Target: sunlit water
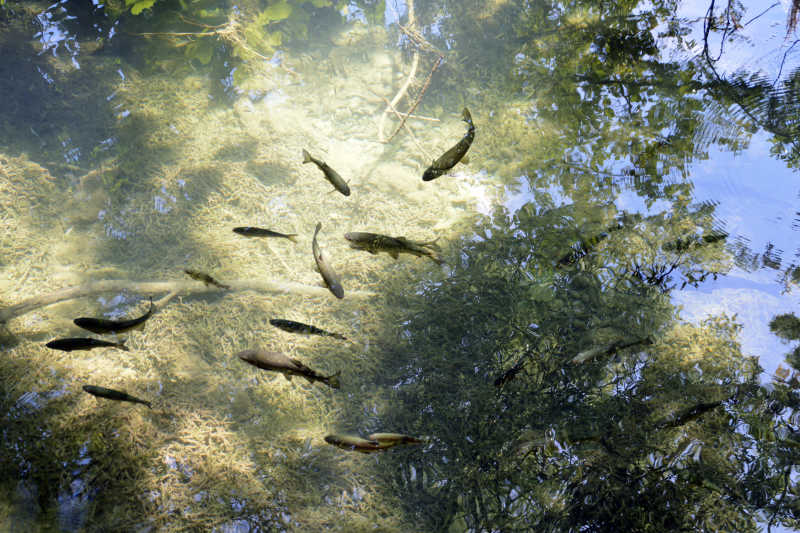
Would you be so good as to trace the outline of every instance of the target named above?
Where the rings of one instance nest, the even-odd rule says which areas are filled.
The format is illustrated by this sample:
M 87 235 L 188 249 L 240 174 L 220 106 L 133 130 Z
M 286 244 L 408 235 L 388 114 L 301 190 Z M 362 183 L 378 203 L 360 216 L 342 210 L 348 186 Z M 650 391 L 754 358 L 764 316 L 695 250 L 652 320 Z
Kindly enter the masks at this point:
M 447 49 L 441 69 L 432 50 L 412 47 L 396 26 L 409 15 L 406 5 L 339 5 L 267 2 L 304 11 L 305 31 L 265 47 L 284 7 L 276 7 L 259 30 L 266 41 L 256 41 L 247 25 L 262 6 L 203 5 L 221 12 L 202 27 L 163 28 L 146 12 L 116 21 L 99 6 L 76 13 L 64 2 L 51 5 L 7 2 L 5 21 L 14 38 L 2 41 L 3 110 L 0 164 L 3 168 L 2 305 L 7 307 L 39 295 L 100 280 L 128 280 L 139 285 L 37 307 L 10 320 L 3 335 L 5 397 L 6 471 L 18 477 L 3 487 L 1 517 L 6 526 L 84 530 L 212 530 L 230 532 L 281 530 L 408 530 L 415 517 L 397 512 L 398 494 L 388 485 L 384 455 L 359 455 L 333 448 L 322 439 L 330 433 L 410 432 L 429 439 L 424 446 L 392 449 L 404 487 L 425 483 L 441 489 L 448 481 L 401 459 L 427 453 L 449 465 L 447 444 L 423 426 L 394 427 L 403 417 L 394 392 L 424 379 L 411 363 L 399 382 L 388 383 L 393 344 L 421 330 L 406 327 L 421 310 L 411 299 L 444 284 L 467 259 L 458 248 L 500 208 L 579 206 L 571 238 L 552 233 L 561 245 L 551 263 L 620 213 L 654 216 L 669 209 L 666 201 L 649 202 L 620 178 L 621 189 L 606 202 L 586 200 L 604 174 L 585 174 L 598 182 L 569 191 L 552 182 L 536 187 L 508 157 L 528 158 L 526 145 L 501 155 L 486 147 L 503 145 L 501 117 L 525 112 L 501 108 L 481 88 L 452 86 L 447 63 L 469 64 L 469 50 Z M 797 309 L 797 294 L 781 275 L 797 261 L 795 171 L 769 153 L 770 135 L 761 131 L 740 151 L 722 145 L 700 132 L 695 141 L 709 157 L 686 155 L 688 175 L 669 178 L 690 185 L 691 203 L 715 205 L 713 218 L 729 235 L 722 253 L 729 266 L 719 277 L 670 291 L 670 300 L 690 322 L 721 314 L 736 315 L 744 354 L 758 356 L 767 383 L 789 349 L 766 326 L 775 315 Z M 772 81 L 787 78 L 795 58 L 782 41 L 786 11 L 776 6 L 745 29 L 750 48 L 732 46 L 719 70 L 727 75 L 747 66 Z M 84 336 L 70 321 L 78 315 L 125 319 L 143 314 L 149 295 L 158 300 L 169 293 L 145 284 L 171 281 L 179 284 L 143 329 L 108 338 L 126 341 L 129 351 L 54 352 L 43 345 L 57 337 Z M 235 352 L 258 347 L 285 352 L 325 375 L 342 371 L 341 391 L 261 372 L 234 357 Z M 446 266 L 404 254 L 398 259 L 350 249 L 342 235 L 348 231 L 368 231 L 424 241 L 440 239 Z M 429 184 L 420 180 L 427 165 L 466 134 L 460 108 L 471 109 L 477 132 L 468 162 Z M 315 223 L 321 222 L 320 245 L 342 279 L 346 297 L 340 301 L 322 288 L 310 249 Z M 287 318 L 346 333 L 350 341 L 292 335 L 270 327 L 269 318 Z M 80 391 L 86 382 L 121 389 L 154 402 L 154 409 L 97 400 Z M 312 164 L 301 164 L 303 148 L 325 161 L 349 182 L 351 197 L 339 195 Z M 242 238 L 231 231 L 234 226 L 259 226 L 298 235 L 298 242 Z M 416 3 L 428 39 L 441 38 L 435 3 Z M 415 113 L 391 139 L 400 122 L 386 107 L 413 73 L 412 84 L 397 106 Z M 183 269 L 200 269 L 235 290 L 225 291 L 188 283 Z M 778 261 L 733 262 L 735 242 L 757 256 L 771 246 Z M 231 34 L 199 37 L 181 33 L 213 32 L 234 12 L 244 25 Z M 532 115 L 526 120 L 542 146 L 559 137 Z M 435 366 L 443 375 L 453 369 L 453 391 L 465 379 L 461 363 Z M 672 461 L 700 460 L 702 445 L 693 442 Z M 455 339 L 469 316 L 434 316 L 450 325 Z M 688 58 L 700 52 L 662 43 L 664 54 Z M 509 487 L 508 513 L 524 516 L 526 503 L 514 508 L 518 487 Z M 480 20 L 490 20 L 507 2 L 488 2 Z M 684 17 L 702 17 L 707 5 L 685 5 Z M 469 412 L 472 400 L 455 397 L 452 410 Z M 469 527 L 469 518 L 451 519 L 453 531 Z M 458 435 L 468 448 L 480 437 Z M 610 168 L 623 170 L 628 162 L 622 158 Z M 770 5 L 748 7 L 755 15 Z M 691 28 L 701 39 L 701 22 Z

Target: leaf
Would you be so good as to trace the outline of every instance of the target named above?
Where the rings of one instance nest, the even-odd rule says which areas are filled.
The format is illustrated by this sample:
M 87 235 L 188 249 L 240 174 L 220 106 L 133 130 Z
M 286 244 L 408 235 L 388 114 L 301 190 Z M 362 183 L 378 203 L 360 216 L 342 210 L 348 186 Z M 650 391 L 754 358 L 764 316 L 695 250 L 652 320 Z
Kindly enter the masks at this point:
M 144 9 L 148 9 L 152 7 L 156 0 L 137 0 L 133 5 L 130 12 L 134 15 L 140 14 Z M 128 0 L 126 0 L 126 5 L 132 3 Z
M 280 1 L 267 7 L 259 16 L 257 20 L 263 25 L 273 22 L 287 19 L 292 14 L 292 6 L 288 4 L 287 0 L 280 0 Z
M 207 40 L 200 40 L 202 41 L 197 41 L 190 44 L 185 47 L 185 54 L 191 59 L 195 59 L 204 65 L 208 65 L 212 58 L 214 50 L 214 46 L 212 42 Z

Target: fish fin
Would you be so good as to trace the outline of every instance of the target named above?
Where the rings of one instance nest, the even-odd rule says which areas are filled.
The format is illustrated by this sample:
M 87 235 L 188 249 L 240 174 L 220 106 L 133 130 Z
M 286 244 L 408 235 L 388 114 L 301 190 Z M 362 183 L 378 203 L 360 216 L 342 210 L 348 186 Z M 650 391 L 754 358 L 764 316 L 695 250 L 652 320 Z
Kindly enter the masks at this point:
M 470 158 L 466 155 L 464 156 L 463 156 L 459 162 L 459 163 L 464 164 L 468 164 L 470 160 Z
M 130 351 L 128 347 L 124 344 L 126 341 L 126 339 L 122 339 L 115 345 L 120 349 L 121 349 L 125 351 Z
M 332 375 L 325 378 L 325 382 L 331 387 L 335 389 L 340 389 L 340 382 L 339 377 L 341 373 L 341 370 Z
M 399 256 L 398 252 L 394 250 L 388 252 L 390 256 L 397 260 Z
M 283 374 L 286 379 L 286 380 L 291 382 L 292 378 L 293 377 L 289 374 L 283 373 L 285 374 Z
M 286 235 L 286 238 L 292 242 L 297 243 L 297 234 L 288 234 L 290 235 Z
M 311 156 L 307 150 L 305 149 L 303 149 L 302 153 L 304 160 L 303 159 L 303 164 L 309 163 L 313 161 L 312 160 Z

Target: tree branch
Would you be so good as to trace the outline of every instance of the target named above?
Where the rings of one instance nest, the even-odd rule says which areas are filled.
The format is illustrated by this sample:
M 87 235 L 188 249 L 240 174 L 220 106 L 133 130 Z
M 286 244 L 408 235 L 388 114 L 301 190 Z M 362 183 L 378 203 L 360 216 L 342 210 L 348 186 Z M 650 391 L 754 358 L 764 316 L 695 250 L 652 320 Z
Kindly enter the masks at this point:
M 18 304 L 0 310 L 0 324 L 9 320 L 45 306 L 77 298 L 110 292 L 129 291 L 146 294 L 161 293 L 196 293 L 219 292 L 220 288 L 208 286 L 194 280 L 154 281 L 104 280 L 91 282 L 75 287 L 61 290 L 51 293 L 30 298 Z M 251 290 L 258 292 L 265 292 L 326 297 L 329 292 L 327 288 L 311 286 L 289 281 L 242 280 L 226 281 L 233 291 Z M 374 293 L 366 291 L 349 291 L 347 295 L 356 298 L 375 297 Z

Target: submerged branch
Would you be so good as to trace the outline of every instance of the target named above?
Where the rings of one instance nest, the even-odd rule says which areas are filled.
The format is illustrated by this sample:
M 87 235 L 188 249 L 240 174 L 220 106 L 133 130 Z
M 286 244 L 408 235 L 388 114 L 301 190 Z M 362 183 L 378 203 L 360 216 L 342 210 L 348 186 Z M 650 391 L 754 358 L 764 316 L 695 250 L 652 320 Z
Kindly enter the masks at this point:
M 11 319 L 23 315 L 36 309 L 64 301 L 108 292 L 129 291 L 146 294 L 161 293 L 193 293 L 226 292 L 216 287 L 208 286 L 193 280 L 155 281 L 102 280 L 30 298 L 18 304 L 0 310 L 0 323 L 4 323 Z M 225 281 L 232 291 L 254 290 L 253 291 L 326 297 L 330 294 L 328 288 L 318 287 L 287 281 L 244 280 Z M 374 297 L 374 293 L 366 291 L 348 291 L 347 296 L 358 298 Z

